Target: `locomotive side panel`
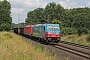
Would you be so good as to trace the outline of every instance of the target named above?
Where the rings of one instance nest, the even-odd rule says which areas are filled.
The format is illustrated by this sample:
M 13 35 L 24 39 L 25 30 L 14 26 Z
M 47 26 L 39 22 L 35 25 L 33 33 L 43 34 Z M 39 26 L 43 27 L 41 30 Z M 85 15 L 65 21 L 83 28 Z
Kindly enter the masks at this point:
M 44 32 L 44 26 L 40 24 L 36 25 L 34 25 L 33 28 L 33 36 L 41 38 L 43 38 Z

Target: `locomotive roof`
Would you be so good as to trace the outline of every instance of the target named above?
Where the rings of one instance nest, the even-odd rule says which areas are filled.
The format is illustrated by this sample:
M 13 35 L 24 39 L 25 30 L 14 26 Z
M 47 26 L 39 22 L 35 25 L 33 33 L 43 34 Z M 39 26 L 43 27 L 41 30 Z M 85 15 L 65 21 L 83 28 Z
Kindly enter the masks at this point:
M 33 26 L 39 26 L 50 25 L 59 25 L 57 24 L 37 24 Z
M 33 25 L 36 26 L 43 26 L 45 24 L 35 24 L 37 25 Z
M 31 25 L 34 26 L 40 26 L 51 25 L 59 25 L 57 24 L 48 24 L 44 23 L 46 24 L 41 24 Z M 30 25 L 26 25 L 28 26 L 24 26 L 26 27 L 30 27 Z

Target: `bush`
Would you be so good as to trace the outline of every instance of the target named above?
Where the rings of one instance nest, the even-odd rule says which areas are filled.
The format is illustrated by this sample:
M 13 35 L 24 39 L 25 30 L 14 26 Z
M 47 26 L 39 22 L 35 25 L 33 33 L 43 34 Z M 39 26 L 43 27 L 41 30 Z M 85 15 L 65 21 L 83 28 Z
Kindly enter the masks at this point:
M 84 27 L 80 28 L 78 28 L 78 35 L 80 36 L 82 34 L 88 34 L 88 29 Z
M 90 30 L 88 30 L 88 34 L 90 34 Z
M 63 35 L 67 35 L 76 34 L 77 33 L 76 29 L 72 28 L 63 28 L 61 31 L 62 36 Z
M 10 25 L 10 24 L 6 22 L 7 23 L 1 23 L 0 26 L 0 31 L 10 31 L 11 26 Z
M 90 41 L 90 34 L 88 34 L 86 39 L 89 43 Z

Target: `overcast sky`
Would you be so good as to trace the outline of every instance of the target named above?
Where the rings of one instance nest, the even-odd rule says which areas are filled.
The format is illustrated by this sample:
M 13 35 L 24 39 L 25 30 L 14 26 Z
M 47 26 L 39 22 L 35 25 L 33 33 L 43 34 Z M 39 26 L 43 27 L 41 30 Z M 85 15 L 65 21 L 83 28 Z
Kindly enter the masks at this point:
M 18 15 L 19 13 L 19 18 L 20 22 L 24 22 L 27 16 L 27 12 L 28 12 L 40 7 L 41 8 L 45 8 L 46 5 L 51 2 L 54 2 L 58 4 L 62 4 L 60 5 L 62 6 L 66 9 L 68 9 L 80 7 L 89 7 L 90 9 L 90 0 L 6 0 L 9 1 L 11 4 L 11 9 L 12 15 L 11 13 L 12 17 L 13 20 L 11 21 L 14 23 L 18 23 Z

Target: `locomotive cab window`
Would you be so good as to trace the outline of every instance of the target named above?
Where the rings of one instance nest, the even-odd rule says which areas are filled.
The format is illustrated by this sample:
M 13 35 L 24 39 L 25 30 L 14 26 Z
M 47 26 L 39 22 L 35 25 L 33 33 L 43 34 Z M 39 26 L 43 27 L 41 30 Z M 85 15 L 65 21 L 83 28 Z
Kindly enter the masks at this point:
M 59 30 L 59 26 L 48 26 L 47 29 L 50 30 Z

